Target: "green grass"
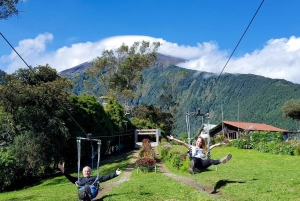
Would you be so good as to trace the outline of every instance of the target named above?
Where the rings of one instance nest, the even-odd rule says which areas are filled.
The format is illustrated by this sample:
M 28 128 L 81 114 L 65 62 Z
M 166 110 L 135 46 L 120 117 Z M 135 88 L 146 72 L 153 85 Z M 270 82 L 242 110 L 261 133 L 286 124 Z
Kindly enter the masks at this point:
M 264 201 L 282 200 L 286 201 L 293 200 L 300 200 L 300 156 L 274 155 L 266 153 L 261 153 L 254 150 L 244 150 L 231 147 L 219 147 L 211 150 L 211 158 L 221 158 L 228 153 L 232 153 L 233 157 L 228 163 L 218 165 L 218 170 L 216 171 L 214 166 L 210 167 L 208 170 L 196 175 L 197 182 L 205 186 L 210 186 L 221 192 L 220 195 L 213 195 L 191 187 L 166 176 L 159 172 L 155 173 L 138 173 L 134 170 L 129 181 L 125 181 L 105 194 L 101 200 L 110 201 L 118 200 L 116 201 L 152 200 L 159 201 L 164 200 L 175 201 L 188 200 L 192 201 L 205 200 L 210 200 L 214 201 L 219 200 L 242 201 L 240 200 L 255 201 L 261 200 Z M 75 186 L 62 176 L 58 176 L 43 181 L 39 184 L 30 188 L 12 192 L 0 193 L 0 200 L 7 200 L 9 201 L 18 200 L 77 200 L 77 192 Z M 111 160 L 103 161 L 100 170 L 102 175 L 110 173 L 119 167 L 124 170 L 129 161 L 129 155 L 125 155 Z M 170 164 L 166 163 L 166 165 L 173 173 L 192 178 L 194 177 L 185 172 L 177 171 L 170 167 Z M 119 178 L 116 178 L 107 182 L 117 181 Z

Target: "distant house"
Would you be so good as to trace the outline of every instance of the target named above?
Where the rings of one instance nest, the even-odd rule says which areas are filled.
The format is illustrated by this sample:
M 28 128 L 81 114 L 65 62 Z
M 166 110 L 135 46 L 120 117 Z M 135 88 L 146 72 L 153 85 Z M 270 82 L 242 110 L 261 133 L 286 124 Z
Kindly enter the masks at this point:
M 241 133 L 257 131 L 265 131 L 276 132 L 280 132 L 286 135 L 289 131 L 282 129 L 266 124 L 261 123 L 243 122 L 228 121 L 224 121 L 219 124 L 210 130 L 210 136 L 214 136 L 216 135 L 223 134 L 229 139 L 239 139 L 241 134 Z

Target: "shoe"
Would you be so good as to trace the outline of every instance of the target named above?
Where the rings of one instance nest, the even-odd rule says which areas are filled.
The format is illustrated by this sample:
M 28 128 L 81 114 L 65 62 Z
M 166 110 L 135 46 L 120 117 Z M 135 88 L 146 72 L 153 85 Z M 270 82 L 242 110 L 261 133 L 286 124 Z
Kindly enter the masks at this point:
M 191 160 L 189 166 L 189 173 L 192 174 L 194 173 L 194 160 Z
M 89 186 L 90 185 L 85 185 L 84 190 L 85 191 L 87 196 L 86 195 L 86 200 L 91 200 L 91 190 Z
M 78 199 L 81 201 L 83 201 L 85 198 L 85 191 L 84 190 L 80 190 L 78 193 Z
M 78 199 L 81 201 L 91 201 L 91 191 L 89 186 L 87 185 L 85 185 L 84 188 L 85 189 L 79 190 L 78 195 Z
M 220 163 L 223 163 L 224 164 L 232 158 L 232 156 L 233 155 L 229 154 L 228 155 L 220 159 Z

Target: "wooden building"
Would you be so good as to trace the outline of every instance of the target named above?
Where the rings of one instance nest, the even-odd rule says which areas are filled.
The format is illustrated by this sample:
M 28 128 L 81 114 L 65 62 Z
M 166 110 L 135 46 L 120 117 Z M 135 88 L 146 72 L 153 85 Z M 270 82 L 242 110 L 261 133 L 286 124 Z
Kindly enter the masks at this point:
M 287 134 L 289 131 L 272 126 L 267 124 L 261 123 L 243 122 L 227 121 L 223 121 L 215 127 L 211 129 L 210 130 L 210 136 L 212 137 L 221 134 L 226 136 L 226 138 L 231 139 L 239 139 L 242 133 L 248 132 L 259 131 L 282 132 L 280 133 Z

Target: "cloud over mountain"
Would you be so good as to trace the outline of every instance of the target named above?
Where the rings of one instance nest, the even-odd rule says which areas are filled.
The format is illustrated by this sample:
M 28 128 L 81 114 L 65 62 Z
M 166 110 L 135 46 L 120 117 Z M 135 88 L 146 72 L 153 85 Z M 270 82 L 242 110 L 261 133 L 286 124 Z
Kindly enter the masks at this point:
M 104 49 L 113 49 L 118 47 L 123 43 L 130 45 L 134 42 L 143 40 L 152 42 L 157 41 L 163 43 L 158 52 L 168 55 L 184 59 L 189 61 L 179 64 L 180 67 L 202 71 L 212 72 L 218 74 L 221 72 L 231 53 L 227 51 L 219 49 L 217 42 L 212 41 L 199 43 L 194 46 L 179 45 L 176 43 L 167 41 L 161 38 L 155 38 L 148 36 L 137 36 L 133 35 L 123 36 L 117 36 L 108 38 L 94 42 L 75 43 L 68 47 L 64 46 L 54 51 L 47 51 L 47 45 L 56 39 L 51 33 L 43 33 L 32 39 L 25 39 L 19 42 L 18 46 L 15 48 L 28 64 L 34 66 L 48 64 L 59 72 L 88 61 L 91 61 L 101 54 Z M 228 73 L 254 74 L 272 78 L 284 79 L 296 83 L 300 83 L 300 78 L 298 75 L 300 68 L 300 37 L 291 36 L 290 38 L 269 39 L 264 46 L 264 47 L 238 57 L 233 56 L 227 65 L 224 71 Z M 20 68 L 26 68 L 23 62 L 13 51 L 8 55 L 0 56 L 0 65 L 6 66 L 5 71 L 11 73 Z

